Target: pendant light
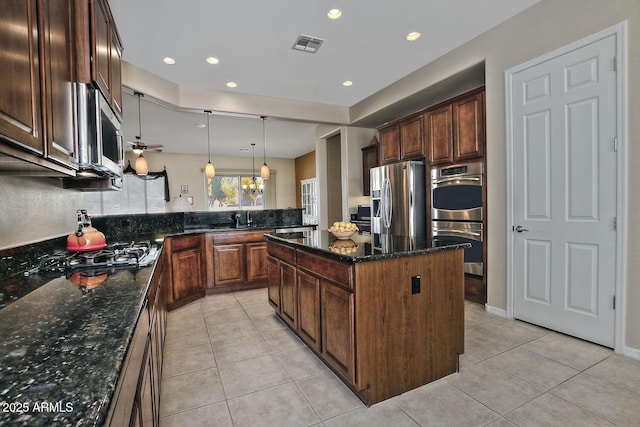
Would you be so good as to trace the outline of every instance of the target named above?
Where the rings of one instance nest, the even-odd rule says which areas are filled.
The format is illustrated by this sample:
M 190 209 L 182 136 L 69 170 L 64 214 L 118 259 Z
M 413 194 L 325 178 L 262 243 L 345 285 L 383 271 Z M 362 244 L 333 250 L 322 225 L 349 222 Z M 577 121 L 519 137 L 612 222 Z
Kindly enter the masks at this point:
M 141 126 L 141 99 L 144 95 L 138 91 L 133 93 L 138 97 L 138 110 L 139 132 L 137 137 L 136 135 L 136 139 L 139 144 L 134 146 L 134 152 L 139 155 L 135 162 L 135 166 L 136 174 L 143 176 L 148 174 L 148 164 L 142 153 L 143 151 L 143 146 L 141 142 L 142 135 Z
M 251 143 L 252 149 L 252 174 L 251 183 L 249 189 L 252 194 L 258 194 L 263 192 L 264 185 L 260 182 L 258 180 L 255 173 L 255 143 Z
M 266 162 L 266 130 L 265 128 L 266 116 L 261 116 L 263 127 L 263 140 L 264 156 L 263 158 L 264 162 L 261 168 L 261 176 L 263 180 L 268 179 L 270 176 L 270 171 L 269 167 Z
M 208 162 L 205 167 L 205 174 L 208 179 L 213 179 L 215 176 L 215 168 L 211 162 L 210 141 L 210 117 L 211 111 L 205 109 L 205 114 L 207 115 L 207 119 L 208 153 Z

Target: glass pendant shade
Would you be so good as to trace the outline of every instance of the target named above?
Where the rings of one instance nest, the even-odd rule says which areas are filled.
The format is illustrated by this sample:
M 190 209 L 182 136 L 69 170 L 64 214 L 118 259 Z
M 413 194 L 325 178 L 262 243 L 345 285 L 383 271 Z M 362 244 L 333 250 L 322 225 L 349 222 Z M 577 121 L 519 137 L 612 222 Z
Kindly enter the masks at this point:
M 212 163 L 209 161 L 206 166 L 205 169 L 205 174 L 208 179 L 213 179 L 215 176 L 215 169 Z
M 137 159 L 136 158 L 135 166 L 136 174 L 139 175 L 147 175 L 148 173 L 148 165 L 147 161 L 141 153 Z
M 270 176 L 270 171 L 269 167 L 265 162 L 261 168 L 261 177 L 264 179 L 268 179 Z

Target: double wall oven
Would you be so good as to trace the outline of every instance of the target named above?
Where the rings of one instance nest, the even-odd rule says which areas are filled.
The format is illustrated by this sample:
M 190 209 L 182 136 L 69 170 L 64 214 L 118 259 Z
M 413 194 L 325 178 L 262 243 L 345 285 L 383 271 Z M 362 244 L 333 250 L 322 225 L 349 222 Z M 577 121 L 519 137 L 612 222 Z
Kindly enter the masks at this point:
M 483 165 L 482 161 L 431 168 L 431 200 L 432 238 L 434 242 L 441 240 L 470 243 L 472 247 L 465 249 L 464 260 L 464 267 L 465 273 L 477 276 L 483 276 L 483 242 L 484 238 L 483 221 Z

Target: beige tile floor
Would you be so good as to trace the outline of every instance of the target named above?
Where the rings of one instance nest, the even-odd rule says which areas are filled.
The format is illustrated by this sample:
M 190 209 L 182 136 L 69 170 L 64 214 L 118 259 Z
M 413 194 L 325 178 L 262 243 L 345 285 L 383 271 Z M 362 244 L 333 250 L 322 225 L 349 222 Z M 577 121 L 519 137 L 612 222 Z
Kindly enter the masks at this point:
M 266 289 L 207 297 L 171 312 L 168 320 L 161 402 L 161 426 L 325 426 L 329 427 L 346 426 L 563 426 L 640 426 L 640 362 L 616 355 L 611 350 L 518 321 L 504 319 L 486 313 L 480 305 L 465 303 L 465 352 L 460 361 L 460 372 L 367 408 L 274 315 L 266 300 Z

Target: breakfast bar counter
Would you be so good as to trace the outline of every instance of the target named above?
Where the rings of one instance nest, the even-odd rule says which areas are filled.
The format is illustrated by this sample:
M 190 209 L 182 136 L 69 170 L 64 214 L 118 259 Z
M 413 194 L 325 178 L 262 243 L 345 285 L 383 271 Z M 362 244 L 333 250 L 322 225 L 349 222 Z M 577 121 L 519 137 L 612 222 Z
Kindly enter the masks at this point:
M 458 355 L 464 352 L 464 292 L 463 251 L 465 244 L 443 244 L 433 247 L 427 242 L 398 236 L 366 236 L 355 234 L 348 239 L 337 239 L 327 231 L 316 230 L 300 233 L 267 234 L 269 302 L 277 314 L 354 392 L 365 404 L 370 405 L 400 394 L 455 372 L 458 368 Z

